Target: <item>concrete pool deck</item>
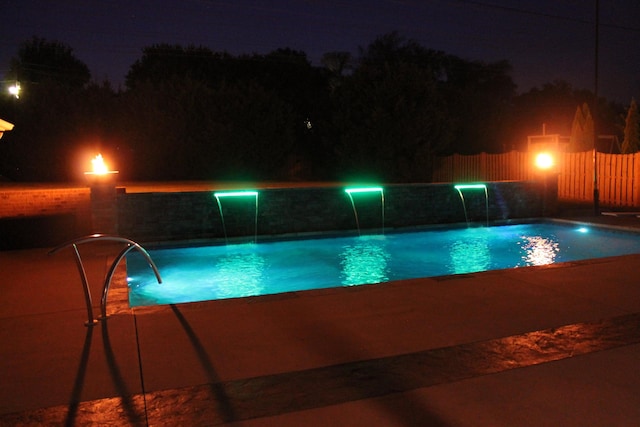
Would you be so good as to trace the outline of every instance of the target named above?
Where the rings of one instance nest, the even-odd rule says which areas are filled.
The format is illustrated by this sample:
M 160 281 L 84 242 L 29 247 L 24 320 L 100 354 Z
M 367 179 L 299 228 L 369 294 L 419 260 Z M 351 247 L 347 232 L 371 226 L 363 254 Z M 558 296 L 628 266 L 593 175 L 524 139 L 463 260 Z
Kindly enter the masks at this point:
M 88 425 L 381 426 L 585 426 L 639 425 L 640 416 L 640 254 L 547 266 L 395 282 L 382 285 L 341 288 L 253 298 L 120 310 L 92 328 L 84 326 L 87 316 L 77 269 L 70 249 L 49 257 L 47 248 L 0 252 L 0 379 L 0 425 Z M 118 249 L 103 245 L 81 247 L 96 305 L 102 280 Z M 600 216 L 582 220 L 640 228 L 640 218 Z

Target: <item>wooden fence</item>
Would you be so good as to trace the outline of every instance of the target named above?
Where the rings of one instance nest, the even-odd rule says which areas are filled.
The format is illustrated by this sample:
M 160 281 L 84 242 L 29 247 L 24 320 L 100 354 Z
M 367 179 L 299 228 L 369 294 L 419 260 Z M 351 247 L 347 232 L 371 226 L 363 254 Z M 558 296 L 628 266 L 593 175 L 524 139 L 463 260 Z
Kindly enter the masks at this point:
M 600 202 L 608 205 L 627 206 L 640 206 L 640 153 L 623 155 L 619 154 L 606 154 L 598 153 L 597 157 L 599 193 L 600 193 Z
M 640 153 L 626 155 L 598 153 L 594 160 L 594 151 L 574 153 L 557 153 L 556 164 L 552 172 L 558 174 L 558 196 L 561 201 L 593 202 L 594 172 L 597 172 L 597 179 L 600 203 L 609 206 L 617 206 L 640 207 Z M 534 166 L 534 153 L 514 151 L 500 154 L 456 155 L 439 158 L 434 171 L 433 182 L 462 182 L 483 181 L 528 180 L 540 178 L 541 172 Z
M 526 152 L 511 151 L 506 153 L 498 154 L 491 154 L 483 153 L 476 155 L 461 155 L 455 154 L 451 156 L 438 158 L 433 176 L 433 182 L 461 182 L 484 181 L 525 180 L 533 179 L 533 169 L 530 165 L 532 160 L 530 153 Z

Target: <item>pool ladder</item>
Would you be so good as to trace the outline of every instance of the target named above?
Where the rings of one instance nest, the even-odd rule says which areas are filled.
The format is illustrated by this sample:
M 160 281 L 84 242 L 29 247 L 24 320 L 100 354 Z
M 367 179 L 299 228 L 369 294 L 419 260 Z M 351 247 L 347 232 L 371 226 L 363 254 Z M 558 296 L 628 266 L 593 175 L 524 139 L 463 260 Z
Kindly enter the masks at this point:
M 93 326 L 100 320 L 106 320 L 107 316 L 106 311 L 107 297 L 112 278 L 114 273 L 122 259 L 134 248 L 143 255 L 156 276 L 158 283 L 162 283 L 162 279 L 156 266 L 146 250 L 137 243 L 129 239 L 117 236 L 105 234 L 93 234 L 71 240 L 60 245 L 51 250 L 48 254 L 51 255 L 67 247 L 72 247 L 75 255 L 76 264 L 78 269 L 83 286 L 85 301 L 87 309 L 88 319 L 85 323 L 86 326 Z M 101 316 L 97 319 L 94 318 L 93 313 L 91 292 L 83 262 L 78 249 L 78 245 L 95 241 L 107 241 L 123 243 L 126 245 L 114 260 L 105 277 L 102 293 L 101 304 Z

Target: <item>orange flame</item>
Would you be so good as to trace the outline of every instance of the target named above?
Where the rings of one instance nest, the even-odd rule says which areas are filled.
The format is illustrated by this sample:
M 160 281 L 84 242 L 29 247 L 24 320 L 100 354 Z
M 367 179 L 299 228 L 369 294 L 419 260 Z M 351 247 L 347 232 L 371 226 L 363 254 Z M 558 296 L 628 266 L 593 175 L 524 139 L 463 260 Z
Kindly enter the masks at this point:
M 93 174 L 99 175 L 103 175 L 108 173 L 109 171 L 107 166 L 105 163 L 103 158 L 101 154 L 99 154 L 95 157 L 91 161 L 93 168 Z

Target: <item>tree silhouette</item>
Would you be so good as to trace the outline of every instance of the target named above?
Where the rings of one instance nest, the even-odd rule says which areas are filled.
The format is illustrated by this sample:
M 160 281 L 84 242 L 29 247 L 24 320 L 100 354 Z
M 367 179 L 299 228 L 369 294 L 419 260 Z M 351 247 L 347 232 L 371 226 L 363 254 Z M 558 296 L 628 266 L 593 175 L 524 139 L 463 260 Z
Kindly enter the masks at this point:
M 576 152 L 592 150 L 594 147 L 595 136 L 594 129 L 594 124 L 588 104 L 586 102 L 577 107 L 574 119 L 573 121 L 568 150 L 572 152 Z
M 423 48 L 413 41 L 406 41 L 394 32 L 377 39 L 365 49 L 361 49 L 361 56 L 353 72 L 336 91 L 333 100 L 334 109 L 333 120 L 335 162 L 337 177 L 367 178 L 392 182 L 418 180 L 423 181 L 430 180 L 431 157 L 451 142 L 451 123 L 446 114 L 445 100 L 438 88 L 442 54 Z
M 545 124 L 553 133 L 568 134 L 577 104 L 575 136 L 593 133 L 581 104 L 594 98 L 590 91 L 576 90 L 565 82 L 555 82 L 516 96 L 509 63 L 470 61 L 425 47 L 394 32 L 380 36 L 359 51 L 357 59 L 344 51 L 324 54 L 321 67 L 312 66 L 305 53 L 284 47 L 263 55 L 256 54 L 235 56 L 203 47 L 160 44 L 147 47 L 129 69 L 124 91 L 114 92 L 109 83 L 92 82 L 87 68 L 66 45 L 35 38 L 22 44 L 5 79 L 12 80 L 19 75 L 25 93 L 18 99 L 0 96 L 0 115 L 16 125 L 0 146 L 0 173 L 16 180 L 48 181 L 73 179 L 78 176 L 79 158 L 86 152 L 103 152 L 120 171 L 122 178 L 134 180 L 225 179 L 287 179 L 324 180 L 366 178 L 390 182 L 429 181 L 436 156 L 456 152 L 466 154 L 509 149 Z M 623 108 L 598 100 L 599 131 L 610 133 Z M 591 150 L 593 139 L 582 144 Z
M 34 37 L 30 40 L 25 42 L 20 46 L 17 56 L 12 58 L 8 77 L 21 81 L 28 85 L 34 84 L 53 83 L 69 88 L 82 88 L 90 81 L 91 75 L 87 66 L 73 55 L 73 50 L 68 46 L 58 41 L 48 41 L 43 38 Z
M 161 174 L 171 179 L 281 179 L 288 175 L 287 164 L 298 149 L 296 142 L 303 139 L 304 122 L 320 98 L 315 87 L 318 71 L 311 67 L 304 54 L 286 49 L 277 50 L 265 56 L 237 57 L 212 52 L 207 49 L 160 45 L 145 49 L 143 58 L 136 62 L 127 76 L 128 91 L 124 96 L 127 114 L 121 119 L 123 139 L 129 141 L 137 176 L 142 179 L 155 179 Z
M 461 154 L 475 154 L 483 151 L 488 152 L 500 152 L 504 149 L 505 129 L 509 126 L 508 115 L 515 93 L 515 85 L 510 77 L 511 67 L 507 60 L 488 64 L 478 61 L 468 61 L 452 56 L 447 56 L 444 67 L 446 78 L 445 86 L 449 114 L 456 122 L 451 150 Z
M 77 179 L 77 151 L 79 146 L 86 143 L 88 138 L 95 139 L 98 123 L 108 116 L 101 111 L 109 105 L 103 96 L 109 99 L 113 94 L 110 90 L 95 92 L 89 84 L 90 74 L 87 66 L 73 55 L 71 48 L 59 42 L 52 42 L 35 37 L 21 45 L 16 56 L 12 60 L 10 74 L 17 77 L 21 83 L 22 96 L 8 107 L 8 111 L 16 126 L 10 143 L 2 145 L 3 173 L 13 179 L 31 181 L 54 181 Z
M 640 117 L 635 99 L 632 99 L 625 120 L 624 137 L 621 149 L 622 154 L 627 154 L 634 153 L 640 150 Z

